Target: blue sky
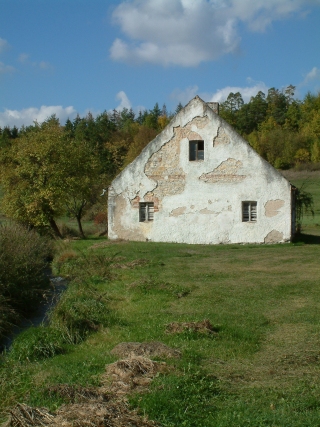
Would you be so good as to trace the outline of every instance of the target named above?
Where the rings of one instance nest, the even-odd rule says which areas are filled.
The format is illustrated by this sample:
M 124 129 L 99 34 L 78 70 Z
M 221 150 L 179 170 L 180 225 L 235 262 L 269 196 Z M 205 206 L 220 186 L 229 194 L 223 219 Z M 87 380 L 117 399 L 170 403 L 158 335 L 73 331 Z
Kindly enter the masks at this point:
M 78 112 L 83 117 L 89 110 L 95 115 L 115 108 L 152 109 L 156 102 L 173 111 L 179 102 L 185 104 L 197 94 L 206 101 L 223 101 L 231 91 L 240 91 L 246 102 L 260 90 L 266 92 L 271 87 L 282 89 L 291 84 L 296 86 L 296 97 L 300 99 L 309 91 L 316 94 L 320 89 L 320 0 L 26 0 L 0 0 L 0 127 L 29 125 L 35 120 L 41 122 L 52 114 L 56 114 L 63 125 L 67 118 L 73 119 Z

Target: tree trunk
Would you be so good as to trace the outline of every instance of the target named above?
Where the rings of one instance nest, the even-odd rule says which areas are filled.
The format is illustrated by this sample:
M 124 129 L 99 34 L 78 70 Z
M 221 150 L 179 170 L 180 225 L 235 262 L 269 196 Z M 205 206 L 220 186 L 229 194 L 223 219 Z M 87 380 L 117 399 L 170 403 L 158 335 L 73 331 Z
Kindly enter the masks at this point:
M 55 236 L 61 239 L 64 237 L 62 236 L 58 227 L 54 219 L 52 218 L 50 218 L 49 222 L 51 227 L 53 231 Z
M 81 219 L 81 214 L 77 215 L 76 214 L 76 218 L 78 225 L 79 232 L 81 237 L 84 238 L 85 238 L 85 237 L 82 226 Z

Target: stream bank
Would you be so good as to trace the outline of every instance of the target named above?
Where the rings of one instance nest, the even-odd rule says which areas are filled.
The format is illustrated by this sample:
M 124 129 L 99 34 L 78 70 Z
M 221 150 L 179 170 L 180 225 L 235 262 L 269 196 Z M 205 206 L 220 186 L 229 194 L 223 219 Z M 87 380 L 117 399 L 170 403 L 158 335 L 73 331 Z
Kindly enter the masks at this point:
M 15 338 L 21 333 L 31 327 L 36 327 L 42 324 L 48 323 L 48 315 L 58 302 L 64 290 L 66 289 L 68 281 L 62 277 L 58 276 L 53 276 L 50 270 L 45 273 L 49 278 L 50 282 L 50 286 L 48 290 L 45 294 L 43 298 L 40 302 L 37 310 L 32 313 L 29 317 L 25 317 L 20 323 L 13 328 L 8 336 L 3 339 L 0 343 L 0 353 L 2 353 L 10 350 L 10 348 Z

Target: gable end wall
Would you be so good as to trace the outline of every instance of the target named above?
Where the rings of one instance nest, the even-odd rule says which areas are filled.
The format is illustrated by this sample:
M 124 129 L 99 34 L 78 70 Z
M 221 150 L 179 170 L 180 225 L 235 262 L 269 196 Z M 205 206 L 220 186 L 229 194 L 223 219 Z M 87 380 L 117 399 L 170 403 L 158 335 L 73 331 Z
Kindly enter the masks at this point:
M 174 118 L 164 131 L 148 144 L 139 156 L 116 177 L 109 189 L 109 239 L 121 238 L 130 240 L 211 244 L 226 243 L 272 243 L 289 241 L 291 237 L 291 184 L 267 162 L 260 157 L 227 123 L 216 114 L 197 96 Z M 189 140 L 204 140 L 204 161 L 189 161 Z M 257 201 L 257 222 L 242 222 L 242 201 Z M 139 202 L 154 202 L 154 220 L 147 222 L 139 222 Z

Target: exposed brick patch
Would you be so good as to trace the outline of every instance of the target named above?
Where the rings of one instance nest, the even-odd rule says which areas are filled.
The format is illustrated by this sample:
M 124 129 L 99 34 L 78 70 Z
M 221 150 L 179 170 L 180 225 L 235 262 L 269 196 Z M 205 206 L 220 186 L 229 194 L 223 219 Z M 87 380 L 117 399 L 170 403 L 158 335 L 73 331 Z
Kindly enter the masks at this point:
M 232 183 L 239 182 L 243 181 L 246 177 L 245 175 L 239 175 L 238 172 L 242 165 L 241 161 L 231 158 L 230 158 L 220 164 L 217 168 L 210 172 L 200 175 L 199 179 L 205 182 L 210 183 L 220 182 L 225 183 Z
M 202 138 L 198 131 L 204 128 L 209 122 L 208 117 L 197 117 L 192 120 L 185 126 L 183 128 L 179 127 L 174 128 L 174 135 L 172 139 L 161 147 L 159 151 L 153 154 L 148 161 L 145 167 L 145 174 L 151 179 L 157 182 L 157 187 L 153 190 L 154 196 L 161 200 L 163 197 L 182 193 L 185 188 L 185 174 L 183 170 L 180 166 L 180 141 L 185 138 L 192 140 L 202 140 Z
M 230 143 L 230 139 L 228 135 L 226 134 L 224 129 L 221 127 L 219 127 L 217 132 L 217 136 L 213 138 L 213 146 L 224 145 L 228 144 Z

